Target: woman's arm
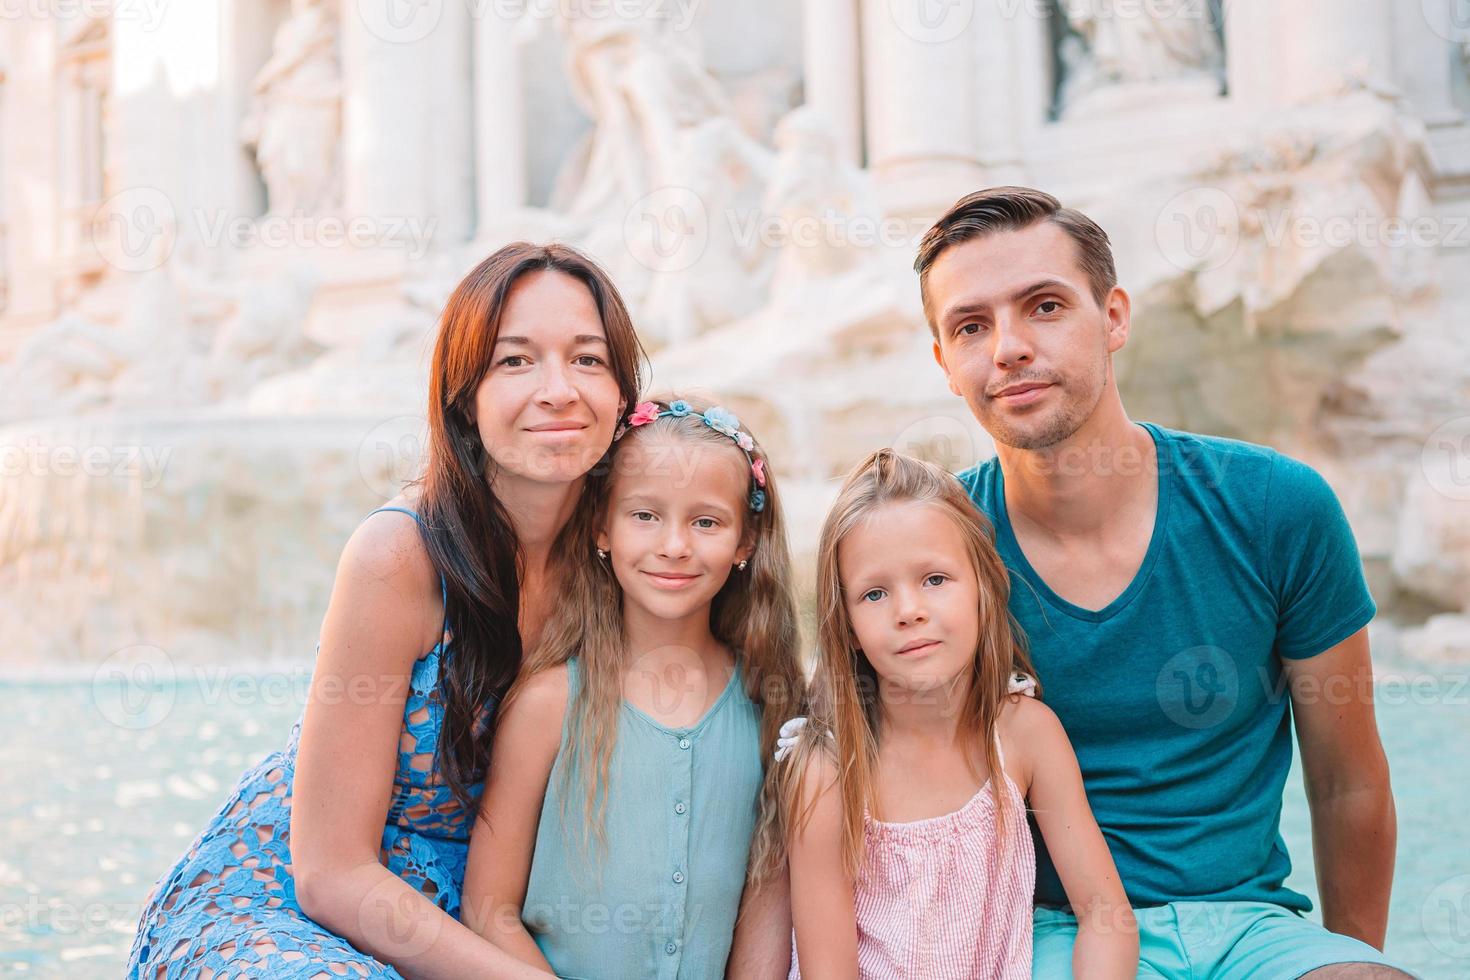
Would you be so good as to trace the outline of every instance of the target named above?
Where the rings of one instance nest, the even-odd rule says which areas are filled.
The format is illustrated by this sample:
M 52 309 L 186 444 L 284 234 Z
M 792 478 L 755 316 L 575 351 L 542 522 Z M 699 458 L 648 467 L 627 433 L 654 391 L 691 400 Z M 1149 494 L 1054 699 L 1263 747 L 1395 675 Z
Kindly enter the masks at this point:
M 390 799 L 410 673 L 414 661 L 436 641 L 442 618 L 438 578 L 425 552 L 415 522 L 404 514 L 372 516 L 359 527 L 343 551 L 324 623 L 301 733 L 293 786 L 291 846 L 297 898 L 304 912 L 326 928 L 411 978 L 512 978 L 545 976 L 519 963 L 454 920 L 380 862 L 379 853 Z
M 1019 779 L 1046 846 L 1080 926 L 1073 952 L 1073 975 L 1078 978 L 1132 978 L 1137 974 L 1139 946 L 1136 922 L 1110 852 L 1088 804 L 1076 755 L 1056 715 L 1040 701 L 1012 698 L 1002 715 L 1001 735 L 1016 761 Z
M 823 752 L 816 752 L 801 776 L 801 802 L 799 815 L 813 802 L 809 821 L 792 829 L 789 845 L 791 912 L 796 938 L 797 956 L 803 977 L 809 980 L 857 980 L 858 962 L 854 883 L 846 872 L 842 847 L 842 800 L 835 767 Z
M 464 886 L 462 918 L 466 926 L 523 962 L 550 970 L 550 966 L 521 920 L 543 801 L 559 748 L 568 695 L 567 667 L 563 665 L 530 676 L 506 704 L 499 720 L 481 808 L 472 833 Z

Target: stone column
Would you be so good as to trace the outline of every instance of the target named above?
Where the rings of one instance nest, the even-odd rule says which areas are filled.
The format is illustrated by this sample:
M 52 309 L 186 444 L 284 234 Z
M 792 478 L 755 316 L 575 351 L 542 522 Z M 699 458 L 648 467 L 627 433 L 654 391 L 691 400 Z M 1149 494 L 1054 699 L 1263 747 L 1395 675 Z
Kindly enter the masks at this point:
M 1235 0 L 1226 7 L 1227 82 L 1233 97 L 1258 106 L 1292 104 L 1330 97 L 1356 81 L 1382 92 L 1391 87 L 1392 29 L 1389 0 L 1336 0 L 1332 3 L 1283 4 L 1275 0 Z
M 405 22 L 381 15 L 386 5 L 346 3 L 342 7 L 343 144 L 344 201 L 347 218 L 414 219 L 436 222 L 432 241 L 440 248 L 467 239 L 473 222 L 474 192 L 471 31 L 469 4 L 452 2 L 417 6 Z
M 858 17 L 858 0 L 805 0 L 803 7 L 803 74 L 806 103 L 826 119 L 837 138 L 837 145 L 847 162 L 862 166 L 862 79 Z
M 1021 4 L 1009 15 L 1002 4 L 977 3 L 974 45 L 979 159 L 988 185 L 1026 183 L 1022 148 L 1027 137 L 1046 124 L 1053 83 L 1049 17 L 1044 6 Z
M 4 61 L 0 86 L 0 193 L 4 198 L 0 219 L 4 225 L 4 247 L 0 277 L 5 280 L 5 305 L 0 311 L 0 357 L 4 357 L 37 325 L 47 321 L 58 312 L 54 275 L 66 257 L 60 254 L 57 236 L 60 220 L 58 195 L 50 193 L 21 193 L 21 188 L 52 189 L 58 178 L 56 168 L 59 154 L 57 117 L 63 111 L 57 103 L 57 37 L 54 23 L 47 18 L 21 17 L 6 25 L 8 57 Z
M 494 4 L 483 9 L 474 25 L 473 76 L 474 99 L 475 172 L 477 231 L 482 234 L 491 227 L 494 216 L 525 207 L 527 200 L 527 142 L 520 42 L 516 35 L 517 21 L 498 15 Z
M 83 146 L 82 128 L 85 124 L 85 109 L 83 103 L 83 66 L 76 62 L 62 64 L 57 87 L 58 112 L 57 125 L 58 156 L 57 160 L 56 181 L 63 210 L 71 209 L 88 202 L 83 189 L 85 182 L 83 170 L 87 163 Z
M 962 194 L 981 185 L 978 124 L 978 87 L 975 73 L 974 4 L 937 5 L 925 0 L 863 0 L 864 111 L 869 165 L 892 212 L 926 215 L 943 209 Z

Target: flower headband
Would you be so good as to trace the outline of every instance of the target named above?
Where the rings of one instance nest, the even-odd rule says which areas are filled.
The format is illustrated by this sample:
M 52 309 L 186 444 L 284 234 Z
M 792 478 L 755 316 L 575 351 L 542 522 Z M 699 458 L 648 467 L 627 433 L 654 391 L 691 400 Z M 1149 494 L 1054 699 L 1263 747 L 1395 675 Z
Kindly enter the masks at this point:
M 747 456 L 756 486 L 751 492 L 748 501 L 750 508 L 758 513 L 764 510 L 767 498 L 765 490 L 767 483 L 763 459 L 758 459 L 753 455 L 754 443 L 751 435 L 741 430 L 738 417 L 723 407 L 711 407 L 703 413 L 695 412 L 684 400 L 674 400 L 664 410 L 655 402 L 650 401 L 639 404 L 615 433 L 614 441 L 619 440 L 630 429 L 644 425 L 663 417 L 693 417 L 701 420 L 709 427 L 732 439 Z

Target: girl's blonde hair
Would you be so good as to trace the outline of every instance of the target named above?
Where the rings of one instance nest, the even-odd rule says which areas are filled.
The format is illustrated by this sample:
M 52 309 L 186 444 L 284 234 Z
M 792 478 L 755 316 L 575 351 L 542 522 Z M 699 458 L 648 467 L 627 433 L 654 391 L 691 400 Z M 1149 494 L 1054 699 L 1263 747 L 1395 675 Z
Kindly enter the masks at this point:
M 854 529 L 884 505 L 916 502 L 938 507 L 955 525 L 979 583 L 980 631 L 958 729 L 973 736 L 971 745 L 985 758 L 997 804 L 997 818 L 1004 841 L 1006 802 L 996 746 L 997 723 L 1014 670 L 1034 675 L 1019 626 L 1008 610 L 1009 576 L 994 546 L 992 528 L 953 475 L 938 466 L 884 448 L 868 456 L 847 477 L 822 527 L 818 549 L 817 590 L 817 659 L 811 685 L 811 716 L 799 742 L 776 776 L 783 840 L 806 823 L 815 800 L 803 798 L 802 774 L 817 752 L 834 754 L 843 809 L 842 840 L 846 871 L 856 879 L 862 864 L 865 813 L 876 810 L 875 773 L 882 712 L 877 673 L 864 653 L 853 644 L 854 633 L 838 571 L 839 547 Z
M 556 610 L 506 701 L 514 698 L 528 677 L 578 656 L 581 684 L 567 711 L 569 746 L 563 769 L 563 804 L 571 797 L 572 773 L 583 772 L 584 846 L 589 829 L 603 849 L 606 794 L 625 677 L 630 665 L 622 611 L 622 591 L 609 562 L 597 559 L 595 533 L 605 522 L 608 500 L 598 504 L 595 519 L 582 528 L 584 560 L 569 563 Z M 755 545 L 746 569 L 733 572 L 713 600 L 710 613 L 711 634 L 734 652 L 748 696 L 761 708 L 761 759 L 771 760 L 780 724 L 801 709 L 802 681 L 798 659 L 799 625 L 790 583 L 790 558 L 777 479 L 765 464 L 765 506 L 758 512 L 744 509 L 742 543 Z M 715 403 L 698 397 L 669 395 L 648 398 L 662 408 L 680 399 L 692 410 L 686 417 L 668 416 L 630 429 L 614 444 L 606 463 L 615 469 L 618 456 L 629 444 L 657 435 L 691 441 L 717 451 L 745 455 L 731 438 L 711 428 L 699 417 Z M 769 779 L 762 789 L 761 809 L 750 864 L 752 872 L 781 866 L 781 838 Z M 757 441 L 750 453 L 756 461 L 768 459 Z M 743 502 L 755 487 L 754 481 L 741 496 Z

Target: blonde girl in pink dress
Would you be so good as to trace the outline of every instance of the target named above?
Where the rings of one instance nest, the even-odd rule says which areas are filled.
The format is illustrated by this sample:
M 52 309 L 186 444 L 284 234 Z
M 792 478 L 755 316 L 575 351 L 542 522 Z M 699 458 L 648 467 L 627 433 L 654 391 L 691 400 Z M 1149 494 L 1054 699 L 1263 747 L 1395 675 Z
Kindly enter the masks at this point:
M 871 455 L 849 475 L 821 531 L 817 587 L 818 649 L 809 721 L 783 765 L 783 818 L 789 854 L 794 942 L 791 978 L 1030 979 L 1034 859 L 1027 807 L 1055 862 L 1081 927 L 1073 956 L 1076 978 L 1133 978 L 1139 950 L 1134 918 L 1104 839 L 1089 809 L 1076 759 L 1057 718 L 1041 701 L 1011 693 L 1013 672 L 1033 673 L 1007 609 L 1009 580 L 986 523 L 951 474 L 936 466 L 883 449 Z

